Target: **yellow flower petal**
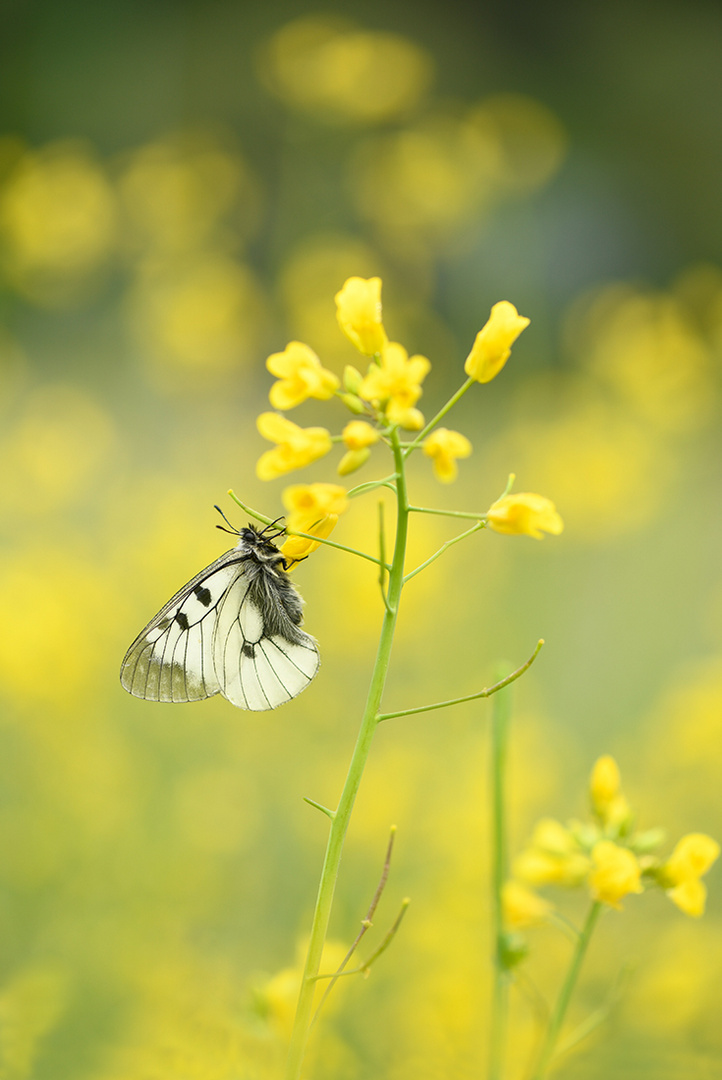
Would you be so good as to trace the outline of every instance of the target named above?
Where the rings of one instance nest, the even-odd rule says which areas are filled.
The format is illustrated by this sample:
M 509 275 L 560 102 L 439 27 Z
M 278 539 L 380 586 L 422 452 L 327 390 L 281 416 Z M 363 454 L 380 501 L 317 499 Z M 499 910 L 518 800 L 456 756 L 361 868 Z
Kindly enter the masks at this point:
M 399 343 L 389 342 L 383 346 L 380 362 L 371 364 L 367 374 L 358 390 L 359 396 L 384 412 L 392 423 L 398 423 L 405 427 L 413 427 L 409 424 L 403 423 L 401 417 L 415 419 L 410 412 L 422 394 L 421 384 L 432 366 L 427 358 L 417 355 L 409 359 L 406 350 Z
M 670 857 L 662 868 L 664 879 L 674 885 L 698 878 L 705 874 L 718 857 L 720 853 L 720 845 L 713 839 L 705 834 L 693 833 L 685 836 L 678 842 Z
M 382 283 L 380 278 L 363 279 L 359 277 L 350 277 L 345 283 L 343 287 L 335 296 L 338 323 L 344 333 L 360 352 L 370 356 L 380 352 L 387 340 L 382 321 L 381 291 Z
M 299 429 L 298 425 L 276 412 L 264 412 L 257 417 L 257 428 L 262 437 L 270 441 L 280 443 L 292 439 Z
M 609 755 L 604 755 L 598 759 L 593 767 L 590 782 L 590 792 L 595 808 L 606 806 L 621 790 L 621 779 L 618 766 L 614 758 Z
M 287 528 L 291 531 L 304 532 L 323 538 L 328 536 L 338 521 L 338 516 L 346 510 L 348 503 L 346 489 L 341 486 L 327 483 L 315 483 L 308 485 L 294 485 L 285 489 L 282 496 L 283 504 L 289 512 L 287 518 Z M 280 549 L 288 564 L 288 569 L 319 547 L 318 543 L 303 537 L 289 536 Z
M 489 527 L 500 533 L 512 535 L 527 535 L 541 540 L 544 532 L 557 535 L 563 531 L 563 523 L 552 502 L 545 497 L 534 493 L 518 493 L 504 496 L 492 505 L 486 516 Z
M 340 382 L 335 375 L 323 368 L 317 355 L 309 346 L 297 341 L 291 341 L 282 353 L 276 353 L 269 356 L 266 362 L 267 369 L 281 380 L 272 386 L 269 396 L 272 405 L 278 409 L 290 409 L 310 398 L 326 400 L 332 397 Z
M 288 512 L 287 527 L 293 531 L 309 531 L 307 526 L 330 514 L 340 515 L 348 508 L 347 490 L 340 485 L 325 483 L 314 483 L 306 485 L 301 484 L 288 487 L 283 491 L 282 500 Z
M 641 882 L 641 868 L 636 858 L 632 852 L 608 840 L 603 840 L 594 845 L 592 852 L 594 867 L 589 876 L 589 885 L 594 898 L 616 908 L 621 909 L 620 899 L 631 893 L 643 893 Z
M 296 565 L 319 547 L 319 543 L 300 536 L 289 536 L 280 548 L 281 553 L 286 561 L 286 570 L 290 571 Z M 329 514 L 303 528 L 301 531 L 306 532 L 323 539 L 327 538 L 338 522 L 338 514 Z
M 543 922 L 553 910 L 553 905 L 522 884 L 513 880 L 508 880 L 502 887 L 503 922 L 507 929 L 523 929 Z
M 342 438 L 345 445 L 349 450 L 360 450 L 374 445 L 380 438 L 379 433 L 372 425 L 364 421 L 350 421 L 343 430 L 342 434 Z
M 500 301 L 492 307 L 490 317 L 485 325 L 478 333 L 471 351 L 466 359 L 465 366 L 466 374 L 481 383 L 489 382 L 500 372 L 509 357 L 512 344 L 529 323 L 529 319 L 519 315 L 514 305 L 506 301 Z
M 329 432 L 323 428 L 302 428 L 281 415 L 274 413 L 263 413 L 257 419 L 257 427 L 263 437 L 278 444 L 275 448 L 264 453 L 258 461 L 256 467 L 256 472 L 259 479 L 268 480 L 276 478 L 315 461 L 330 451 L 332 444 Z
M 458 469 L 455 459 L 468 457 L 472 451 L 471 443 L 463 434 L 443 428 L 439 428 L 427 437 L 423 444 L 423 452 L 432 459 L 435 476 L 442 482 L 449 483 L 456 479 Z
M 390 422 L 410 431 L 416 431 L 420 430 L 424 427 L 425 423 L 424 415 L 417 408 L 408 408 L 398 405 L 392 400 L 388 405 L 386 411 L 387 418 Z
M 555 884 L 571 887 L 579 885 L 585 879 L 590 867 L 590 860 L 581 850 L 570 830 L 554 819 L 541 819 L 534 828 L 530 844 L 514 861 L 514 876 L 531 885 Z
M 706 903 L 707 890 L 705 884 L 697 878 L 684 881 L 677 886 L 667 891 L 667 894 L 674 904 L 686 915 L 698 918 L 704 914 Z

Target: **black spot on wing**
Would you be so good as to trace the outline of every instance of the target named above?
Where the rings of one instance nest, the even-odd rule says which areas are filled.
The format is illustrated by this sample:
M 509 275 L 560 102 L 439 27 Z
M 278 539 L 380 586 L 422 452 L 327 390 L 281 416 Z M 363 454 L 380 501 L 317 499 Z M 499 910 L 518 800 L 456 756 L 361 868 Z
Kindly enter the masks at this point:
M 193 590 L 194 594 L 199 602 L 208 607 L 211 602 L 211 594 L 208 588 L 197 584 Z
M 255 645 L 244 641 L 244 643 L 242 650 L 243 655 L 252 660 L 255 656 Z
M 175 620 L 183 631 L 187 631 L 189 628 L 189 623 L 187 617 L 184 612 L 178 611 L 175 615 Z

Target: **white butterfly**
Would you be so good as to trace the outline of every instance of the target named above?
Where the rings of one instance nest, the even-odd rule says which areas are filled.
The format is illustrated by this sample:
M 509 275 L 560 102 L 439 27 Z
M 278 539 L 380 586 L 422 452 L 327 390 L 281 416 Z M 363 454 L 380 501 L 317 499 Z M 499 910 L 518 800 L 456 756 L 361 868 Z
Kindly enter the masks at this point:
M 285 571 L 286 562 L 273 541 L 283 530 L 268 535 L 270 526 L 260 532 L 251 525 L 238 531 L 239 542 L 193 578 L 152 619 L 129 648 L 121 666 L 121 685 L 135 697 L 164 702 L 189 702 L 221 694 L 238 707 L 255 711 L 273 709 L 301 693 L 315 676 L 321 659 L 316 641 L 301 629 L 302 599 Z

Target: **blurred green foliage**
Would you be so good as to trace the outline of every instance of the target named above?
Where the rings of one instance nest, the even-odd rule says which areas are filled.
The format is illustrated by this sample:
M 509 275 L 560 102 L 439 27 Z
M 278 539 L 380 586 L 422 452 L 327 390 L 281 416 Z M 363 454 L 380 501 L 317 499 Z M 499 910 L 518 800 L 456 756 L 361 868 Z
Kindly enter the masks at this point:
M 122 694 L 116 672 L 127 644 L 168 595 L 220 552 L 212 507 L 232 485 L 246 501 L 275 517 L 282 485 L 260 485 L 253 466 L 263 447 L 253 420 L 268 404 L 264 357 L 297 336 L 337 372 L 355 357 L 336 327 L 332 296 L 349 274 L 382 275 L 388 332 L 434 362 L 421 404 L 429 415 L 460 382 L 464 358 L 492 303 L 506 297 L 533 320 L 502 377 L 461 404 L 453 422 L 475 445 L 455 487 L 439 489 L 423 459 L 411 470 L 415 501 L 486 509 L 514 469 L 518 488 L 547 494 L 565 516 L 565 535 L 542 544 L 482 534 L 416 578 L 406 597 L 387 700 L 392 709 L 480 689 L 502 658 L 520 663 L 540 634 L 549 645 L 515 692 L 512 827 L 519 848 L 537 817 L 581 814 L 589 765 L 600 753 L 613 752 L 644 823 L 722 836 L 722 578 L 720 574 L 720 363 L 722 348 L 721 100 L 717 91 L 722 15 L 713 3 L 571 5 L 334 4 L 332 16 L 305 3 L 8 1 L 0 49 L 3 132 L 0 141 L 0 597 L 0 1075 L 9 1080 L 252 1080 L 278 1075 L 298 947 L 307 931 L 326 827 L 302 796 L 333 806 L 346 769 L 381 615 L 372 572 L 325 548 L 296 572 L 324 661 L 320 676 L 302 698 L 267 716 L 242 715 L 220 699 L 185 708 L 146 705 Z M 481 1075 L 489 991 L 486 704 L 388 723 L 379 734 L 349 837 L 332 932 L 337 942 L 351 941 L 377 882 L 390 823 L 398 824 L 398 842 L 377 936 L 407 893 L 414 901 L 397 940 L 367 981 L 346 980 L 316 1042 L 311 1076 L 400 1080 Z M 722 906 L 717 868 L 705 922 L 693 925 L 659 896 L 604 919 L 575 1010 L 594 1009 L 626 959 L 634 964 L 623 1001 L 593 1044 L 566 1060 L 559 1077 L 714 1077 L 721 1069 Z M 569 947 L 550 930 L 536 932 L 529 969 L 546 988 L 558 980 Z M 337 539 L 374 546 L 374 500 L 343 517 Z M 409 557 L 418 562 L 454 531 L 436 519 L 419 522 Z M 513 1003 L 520 1070 L 536 1023 L 523 997 Z M 334 480 L 325 461 L 301 479 Z

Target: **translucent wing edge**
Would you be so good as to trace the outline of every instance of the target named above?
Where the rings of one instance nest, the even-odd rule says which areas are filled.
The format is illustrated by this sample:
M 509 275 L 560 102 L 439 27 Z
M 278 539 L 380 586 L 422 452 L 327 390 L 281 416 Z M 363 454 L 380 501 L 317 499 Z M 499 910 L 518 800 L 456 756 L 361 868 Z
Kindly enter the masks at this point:
M 171 627 L 167 628 L 155 641 L 147 641 L 148 637 L 169 615 L 182 606 L 196 588 L 220 570 L 238 563 L 239 575 L 248 556 L 237 549 L 230 549 L 203 569 L 173 595 L 139 633 L 128 649 L 120 666 L 120 681 L 124 689 L 132 695 L 141 699 L 179 703 L 198 700 L 217 695 L 221 689 L 213 664 L 210 671 L 201 670 L 199 691 L 189 694 L 184 662 L 183 669 L 184 692 L 174 686 L 174 674 L 180 667 L 174 663 L 175 654 L 182 637 L 180 633 L 176 635 L 168 662 L 166 656 Z M 235 582 L 234 577 L 215 603 L 209 607 L 207 615 L 194 626 L 199 628 L 201 665 L 204 653 L 204 632 L 214 633 L 210 626 L 206 632 L 203 622 L 210 616 L 215 627 L 218 608 Z M 164 637 L 163 652 L 156 664 L 153 657 L 146 658 L 145 680 L 136 678 L 146 650 L 152 653 Z M 184 645 L 186 658 L 190 638 L 185 631 Z M 212 637 L 207 648 L 212 656 Z

